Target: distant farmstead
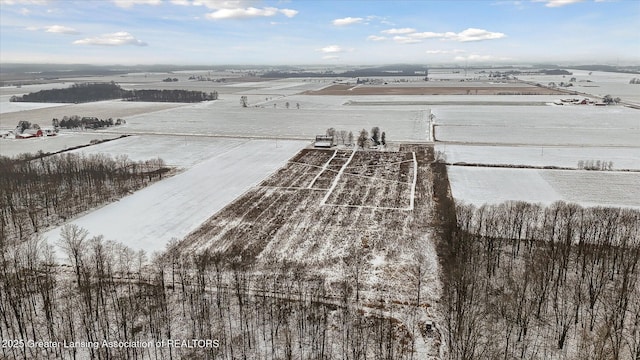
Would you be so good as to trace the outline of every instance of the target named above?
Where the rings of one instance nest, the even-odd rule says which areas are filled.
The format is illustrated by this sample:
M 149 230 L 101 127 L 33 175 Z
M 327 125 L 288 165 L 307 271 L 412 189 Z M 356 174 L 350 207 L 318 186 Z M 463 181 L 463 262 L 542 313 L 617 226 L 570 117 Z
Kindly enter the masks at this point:
M 23 133 L 16 134 L 16 138 L 22 139 L 36 137 L 42 137 L 43 133 L 42 129 L 27 129 L 22 132 Z

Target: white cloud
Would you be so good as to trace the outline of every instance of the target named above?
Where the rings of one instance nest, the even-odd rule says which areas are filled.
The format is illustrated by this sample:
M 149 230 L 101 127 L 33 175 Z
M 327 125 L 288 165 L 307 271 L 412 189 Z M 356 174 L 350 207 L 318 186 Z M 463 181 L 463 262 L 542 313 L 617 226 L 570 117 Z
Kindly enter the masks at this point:
M 465 30 L 452 36 L 451 39 L 457 41 L 464 42 L 477 41 L 497 39 L 507 36 L 503 33 L 495 32 L 491 32 L 483 29 L 469 28 Z M 451 38 L 448 35 L 447 38 Z
M 299 13 L 297 10 L 289 9 L 281 9 L 278 11 L 286 16 L 286 17 L 291 18 L 295 16 Z
M 333 25 L 338 26 L 343 26 L 350 25 L 358 23 L 360 23 L 365 19 L 358 17 L 355 18 L 351 17 L 348 17 L 344 18 L 336 19 L 332 21 Z
M 227 19 L 239 19 L 261 17 L 269 17 L 274 16 L 280 13 L 290 18 L 296 15 L 299 11 L 290 9 L 280 9 L 273 7 L 258 8 L 252 7 L 247 8 L 222 8 L 206 15 L 208 19 L 216 20 Z
M 506 61 L 511 59 L 507 57 L 498 57 L 490 55 L 484 55 L 472 54 L 468 56 L 456 56 L 453 61 L 459 61 L 480 62 L 501 61 Z
M 390 29 L 381 31 L 382 33 L 394 35 L 399 34 L 397 35 L 403 34 L 407 34 L 415 32 L 416 30 L 412 28 L 394 28 Z
M 213 20 L 232 19 L 242 19 L 260 17 L 269 17 L 281 14 L 289 18 L 296 16 L 300 11 L 286 8 L 266 7 L 258 7 L 259 1 L 247 0 L 171 0 L 171 4 L 185 6 L 203 6 L 214 11 L 210 13 L 206 14 L 206 18 Z
M 232 9 L 253 7 L 257 5 L 260 1 L 250 0 L 172 0 L 172 2 L 177 3 L 186 3 L 186 5 L 203 6 L 207 7 L 207 8 L 216 10 L 219 9 Z
M 409 36 L 416 39 L 421 39 L 440 38 L 445 36 L 445 35 L 441 33 L 429 32 L 421 32 L 419 33 L 412 33 L 407 36 Z
M 386 37 L 382 36 L 371 35 L 367 37 L 367 40 L 374 41 L 382 41 L 387 39 Z
M 546 7 L 561 7 L 563 6 L 581 2 L 585 0 L 532 0 L 535 2 L 544 2 Z
M 19 9 L 21 10 L 19 11 L 21 15 L 25 16 L 30 14 L 31 12 L 30 10 L 26 8 L 21 8 L 23 9 Z
M 339 53 L 344 51 L 340 46 L 336 45 L 330 45 L 316 50 L 325 53 Z
M 161 0 L 112 0 L 113 3 L 117 6 L 123 8 L 128 8 L 132 7 L 136 5 L 159 5 L 161 4 Z
M 393 40 L 399 43 L 406 44 L 411 44 L 423 42 L 421 40 L 413 38 L 406 36 L 396 36 L 392 38 L 394 39 Z
M 79 32 L 75 29 L 70 27 L 58 25 L 51 25 L 53 26 L 38 27 L 30 26 L 26 28 L 27 30 L 32 31 L 42 31 L 51 33 L 68 34 L 68 35 L 79 34 Z
M 58 25 L 51 25 L 53 26 L 46 27 L 45 31 L 51 33 L 72 34 L 79 34 L 79 33 L 76 29 L 69 27 Z
M 19 4 L 24 5 L 46 5 L 48 4 L 48 0 L 0 0 L 0 4 L 5 5 L 15 5 Z
M 92 45 L 115 46 L 131 45 L 138 46 L 147 46 L 147 43 L 137 39 L 134 36 L 127 32 L 116 32 L 118 33 L 106 34 L 96 37 L 83 39 L 74 41 L 73 44 L 78 45 Z
M 392 29 L 383 31 L 383 33 L 388 33 L 405 34 L 402 36 L 398 36 L 394 37 L 394 40 L 400 43 L 417 43 L 424 39 L 441 39 L 462 42 L 467 42 L 488 40 L 499 39 L 507 36 L 503 33 L 495 32 L 491 32 L 483 29 L 469 28 L 459 33 L 451 32 L 438 33 L 434 32 L 415 32 L 414 29 L 405 28 L 403 29 Z
M 427 50 L 426 53 L 429 54 L 451 54 L 464 53 L 465 51 L 466 50 L 455 49 L 453 50 Z

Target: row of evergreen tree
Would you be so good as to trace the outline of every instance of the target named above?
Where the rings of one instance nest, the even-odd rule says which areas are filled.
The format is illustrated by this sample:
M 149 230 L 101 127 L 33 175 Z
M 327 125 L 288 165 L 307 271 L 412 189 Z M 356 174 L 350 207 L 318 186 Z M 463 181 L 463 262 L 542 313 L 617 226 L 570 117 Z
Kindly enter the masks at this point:
M 209 93 L 199 91 L 179 90 L 125 90 L 113 81 L 109 83 L 85 83 L 75 84 L 67 88 L 43 90 L 31 93 L 21 96 L 12 96 L 9 101 L 16 102 L 28 102 L 81 103 L 106 100 L 121 99 L 129 101 L 166 102 L 183 102 L 187 103 L 217 100 L 218 96 L 217 90 Z

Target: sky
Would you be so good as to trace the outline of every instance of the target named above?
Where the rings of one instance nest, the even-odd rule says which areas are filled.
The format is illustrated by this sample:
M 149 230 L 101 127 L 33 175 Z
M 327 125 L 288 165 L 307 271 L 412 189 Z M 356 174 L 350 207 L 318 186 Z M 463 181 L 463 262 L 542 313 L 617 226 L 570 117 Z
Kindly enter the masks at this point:
M 334 1 L 330 0 L 270 1 L 236 0 L 0 0 L 0 62 L 110 64 L 130 65 L 143 64 L 211 65 L 230 64 L 298 65 L 307 64 L 359 65 L 399 63 L 430 64 L 515 64 L 530 63 L 640 65 L 640 0 L 532 0 L 512 1 L 492 0 Z

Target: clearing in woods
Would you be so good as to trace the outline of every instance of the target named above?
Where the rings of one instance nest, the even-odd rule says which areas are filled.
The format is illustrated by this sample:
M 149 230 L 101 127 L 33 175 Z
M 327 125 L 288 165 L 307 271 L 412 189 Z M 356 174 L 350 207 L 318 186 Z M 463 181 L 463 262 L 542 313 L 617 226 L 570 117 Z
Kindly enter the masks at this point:
M 303 149 L 282 168 L 209 219 L 175 248 L 186 253 L 207 251 L 231 259 L 240 259 L 248 268 L 247 274 L 263 274 L 273 268 L 274 263 L 285 262 L 323 279 L 328 301 L 339 298 L 343 284 L 348 283 L 354 287 L 353 300 L 363 311 L 390 314 L 402 321 L 408 329 L 438 317 L 433 307 L 440 294 L 437 259 L 433 238 L 433 146 L 421 145 L 400 145 L 398 151 L 356 151 L 349 149 L 327 150 Z M 424 338 L 424 346 L 436 352 L 440 341 L 438 336 Z M 408 313 L 420 313 L 409 320 Z

